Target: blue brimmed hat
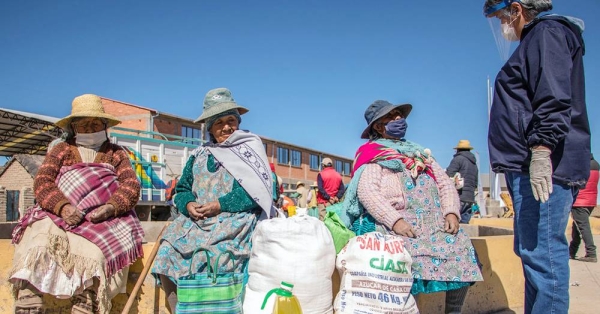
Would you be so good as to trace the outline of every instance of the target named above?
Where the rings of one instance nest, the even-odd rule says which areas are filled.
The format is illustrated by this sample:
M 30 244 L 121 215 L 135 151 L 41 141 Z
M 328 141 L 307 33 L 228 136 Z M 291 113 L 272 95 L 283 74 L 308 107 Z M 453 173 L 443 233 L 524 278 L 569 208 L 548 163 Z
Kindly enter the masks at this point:
M 404 118 L 408 117 L 412 109 L 412 104 L 406 104 L 394 105 L 387 101 L 381 100 L 377 100 L 369 106 L 365 112 L 364 116 L 367 123 L 368 124 L 366 128 L 362 133 L 361 138 L 365 139 L 369 139 L 369 133 L 374 122 L 383 117 L 393 110 L 397 108 L 401 111 Z
M 249 111 L 248 109 L 238 105 L 233 98 L 230 91 L 226 88 L 218 88 L 209 91 L 206 95 L 204 99 L 203 106 L 203 113 L 193 122 L 199 123 L 205 122 L 208 118 L 212 117 L 224 112 L 232 109 L 236 109 L 240 115 L 247 113 Z
M 520 2 L 520 0 L 502 0 L 501 2 L 497 4 L 492 6 L 488 6 L 484 7 L 484 14 L 487 18 L 490 14 L 492 14 L 498 11 L 499 10 L 503 9 L 508 6 L 514 2 Z

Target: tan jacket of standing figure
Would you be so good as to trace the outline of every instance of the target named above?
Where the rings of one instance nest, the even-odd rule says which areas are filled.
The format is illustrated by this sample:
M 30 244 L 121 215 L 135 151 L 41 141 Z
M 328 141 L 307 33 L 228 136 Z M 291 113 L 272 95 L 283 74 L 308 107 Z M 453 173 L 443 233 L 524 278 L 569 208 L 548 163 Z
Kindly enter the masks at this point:
M 300 181 L 298 181 L 296 185 L 296 191 L 298 194 L 298 207 L 303 208 L 307 208 L 307 203 L 308 189 L 306 188 L 304 183 Z
M 310 187 L 308 194 L 307 200 L 308 204 L 307 203 L 308 208 L 316 208 L 317 206 L 317 191 L 318 193 L 317 186 L 317 182 L 314 182 Z

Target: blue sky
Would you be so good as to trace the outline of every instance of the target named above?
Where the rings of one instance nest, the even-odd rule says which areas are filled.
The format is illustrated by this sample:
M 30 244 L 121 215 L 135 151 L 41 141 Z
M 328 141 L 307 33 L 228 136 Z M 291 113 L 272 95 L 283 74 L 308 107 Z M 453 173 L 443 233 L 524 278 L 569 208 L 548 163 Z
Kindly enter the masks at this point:
M 397 103 L 411 102 L 414 107 L 408 122 L 407 138 L 430 148 L 443 168 L 449 164 L 459 139 L 469 139 L 484 162 L 482 172 L 487 172 L 487 76 L 493 81 L 502 63 L 488 23 L 482 14 L 482 1 L 347 1 L 1 1 L 0 6 L 0 107 L 60 117 L 69 115 L 71 100 L 77 95 L 91 93 L 194 119 L 201 114 L 203 95 L 212 88 L 229 87 L 238 102 L 251 110 L 243 118 L 242 127 L 263 136 L 352 158 L 361 142 L 360 135 L 366 124 L 363 115 L 368 105 L 379 98 Z M 600 3 L 596 0 L 554 0 L 554 13 L 577 16 L 585 21 L 587 101 L 592 130 L 592 151 L 600 157 L 600 142 L 595 138 L 600 96 Z

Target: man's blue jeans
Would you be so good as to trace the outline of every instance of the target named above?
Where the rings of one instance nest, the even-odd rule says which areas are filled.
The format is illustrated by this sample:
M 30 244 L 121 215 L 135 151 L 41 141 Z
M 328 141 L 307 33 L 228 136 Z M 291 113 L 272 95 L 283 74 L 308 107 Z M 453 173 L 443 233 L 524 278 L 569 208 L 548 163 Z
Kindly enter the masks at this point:
M 472 202 L 468 202 L 460 201 L 461 208 L 460 209 L 460 223 L 469 224 L 471 218 L 473 214 L 472 209 L 473 204 Z
M 515 213 L 514 224 L 514 251 L 521 258 L 525 277 L 525 313 L 567 314 L 569 306 L 569 261 L 568 244 L 565 234 L 570 210 L 573 203 L 574 188 L 561 184 L 553 184 L 553 191 L 547 202 L 541 203 L 534 198 L 528 173 L 506 172 L 505 175 L 508 188 L 512 198 Z

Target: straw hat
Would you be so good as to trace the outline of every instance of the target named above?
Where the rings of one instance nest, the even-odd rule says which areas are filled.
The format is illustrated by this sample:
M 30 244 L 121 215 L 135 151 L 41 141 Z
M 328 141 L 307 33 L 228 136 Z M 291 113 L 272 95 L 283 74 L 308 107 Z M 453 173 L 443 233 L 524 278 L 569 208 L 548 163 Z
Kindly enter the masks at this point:
M 310 185 L 310 187 L 318 187 L 318 185 L 317 181 L 314 181 L 313 184 Z
M 459 141 L 456 147 L 453 148 L 456 149 L 464 149 L 471 150 L 474 148 L 470 145 L 470 141 L 468 140 L 459 140 Z
M 305 186 L 305 185 L 302 181 L 298 181 L 296 184 L 296 187 L 301 186 L 299 185 Z
M 212 117 L 229 110 L 233 109 L 237 109 L 240 115 L 247 113 L 249 110 L 245 108 L 238 105 L 233 98 L 230 91 L 226 88 L 218 88 L 209 91 L 205 96 L 203 104 L 203 113 L 193 122 L 198 123 L 205 122 L 208 118 Z
M 368 125 L 362 133 L 361 138 L 365 139 L 369 139 L 369 133 L 374 122 L 383 117 L 393 110 L 397 108 L 401 111 L 404 118 L 408 117 L 412 109 L 412 104 L 406 104 L 394 105 L 387 101 L 381 100 L 377 100 L 369 106 L 365 112 L 364 116 L 366 121 Z
M 72 109 L 70 115 L 57 121 L 55 124 L 61 128 L 64 129 L 68 128 L 73 118 L 82 118 L 86 117 L 101 118 L 107 120 L 107 127 L 111 127 L 120 123 L 121 121 L 112 115 L 105 113 L 105 111 L 100 97 L 92 94 L 84 94 L 73 99 L 72 104 Z

